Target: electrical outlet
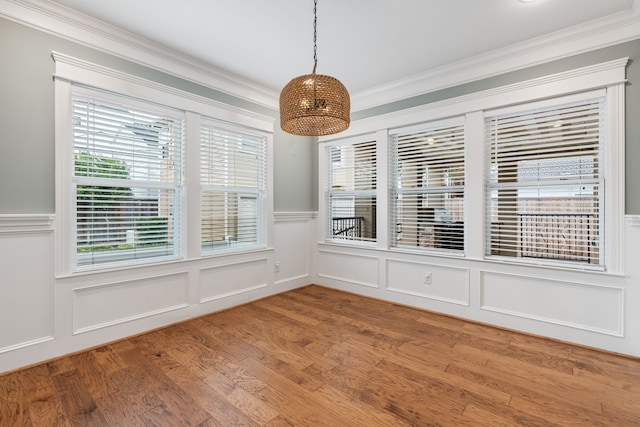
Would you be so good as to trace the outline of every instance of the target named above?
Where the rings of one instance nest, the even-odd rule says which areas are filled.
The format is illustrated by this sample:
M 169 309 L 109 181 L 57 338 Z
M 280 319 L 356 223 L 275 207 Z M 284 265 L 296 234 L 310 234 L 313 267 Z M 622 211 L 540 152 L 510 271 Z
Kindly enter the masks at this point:
M 280 262 L 275 262 L 274 265 L 274 270 L 275 272 L 279 272 L 280 270 Z
M 432 276 L 430 272 L 425 272 L 424 277 L 424 284 L 427 285 L 431 285 L 432 281 Z

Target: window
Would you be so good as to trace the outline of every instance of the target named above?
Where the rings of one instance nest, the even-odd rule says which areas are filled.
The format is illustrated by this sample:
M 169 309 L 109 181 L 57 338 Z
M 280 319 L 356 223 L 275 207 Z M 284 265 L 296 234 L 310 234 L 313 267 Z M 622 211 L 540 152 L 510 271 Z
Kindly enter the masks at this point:
M 329 238 L 334 239 L 365 241 L 376 241 L 376 169 L 377 165 L 376 156 L 376 142 L 368 140 L 364 142 L 359 142 L 343 145 L 335 145 L 327 147 L 328 171 L 328 227 L 327 234 Z
M 378 146 L 377 238 L 375 248 L 380 251 L 409 252 L 430 257 L 459 257 L 495 266 L 505 264 L 551 267 L 570 270 L 624 272 L 625 79 L 628 57 L 586 67 L 357 120 L 338 137 L 325 136 L 318 139 L 324 149 L 321 164 L 322 179 L 329 182 L 329 195 L 321 200 L 323 224 L 330 223 L 327 235 L 337 239 L 338 232 L 351 226 L 336 226 L 336 217 L 357 217 L 352 187 L 342 188 L 342 172 L 350 169 L 357 144 L 376 139 Z
M 104 93 L 75 88 L 72 95 L 72 120 L 74 168 L 72 183 L 74 196 L 75 266 L 79 267 L 152 258 L 176 258 L 180 256 L 181 233 L 180 226 L 182 183 L 183 116 L 180 112 Z
M 525 105 L 501 114 L 489 114 L 486 120 L 488 165 L 487 176 L 487 202 L 488 214 L 486 254 L 504 257 L 601 266 L 603 259 L 603 245 L 600 237 L 603 226 L 604 187 L 602 154 L 604 121 L 604 97 L 565 104 L 558 100 L 552 105 L 534 109 Z
M 224 128 L 218 124 L 205 122 L 200 131 L 201 225 L 201 244 L 203 252 L 235 248 L 243 248 L 263 246 L 263 229 L 266 169 L 266 136 Z
M 88 272 L 100 272 L 127 267 L 154 264 L 159 266 L 167 261 L 190 260 L 230 252 L 254 251 L 268 247 L 268 220 L 272 212 L 270 159 L 274 118 L 224 104 L 187 92 L 53 52 L 56 64 L 55 85 L 56 226 L 55 230 L 56 276 L 61 277 Z
M 458 123 L 423 125 L 391 132 L 390 175 L 392 191 L 391 198 L 391 245 L 395 247 L 416 248 L 462 252 L 464 248 L 465 144 L 464 124 L 458 121 Z

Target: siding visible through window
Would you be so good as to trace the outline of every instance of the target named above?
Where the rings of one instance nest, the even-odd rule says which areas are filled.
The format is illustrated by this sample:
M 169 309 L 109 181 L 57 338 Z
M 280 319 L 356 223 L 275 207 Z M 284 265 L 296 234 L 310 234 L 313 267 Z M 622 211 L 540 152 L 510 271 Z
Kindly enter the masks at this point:
M 522 111 L 499 116 L 486 118 L 488 163 L 487 180 L 487 256 L 538 259 L 548 262 L 573 263 L 600 266 L 604 259 L 603 228 L 604 173 L 601 152 L 603 142 L 604 116 L 604 97 L 565 105 L 558 105 L 531 111 L 522 105 Z

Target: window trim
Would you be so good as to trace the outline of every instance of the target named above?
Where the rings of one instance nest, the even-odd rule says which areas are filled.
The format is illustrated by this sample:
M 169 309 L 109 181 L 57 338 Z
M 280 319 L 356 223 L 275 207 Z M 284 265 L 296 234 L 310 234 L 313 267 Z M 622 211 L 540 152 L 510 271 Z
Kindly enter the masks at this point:
M 603 203 L 599 203 L 604 207 L 599 212 L 597 229 L 602 230 L 605 238 L 598 246 L 598 258 L 603 261 L 599 264 L 590 264 L 577 261 L 542 257 L 513 257 L 490 254 L 490 250 L 486 247 L 485 259 L 493 259 L 511 263 L 534 265 L 553 266 L 596 271 L 602 271 L 606 268 L 608 257 L 607 237 L 608 233 L 606 228 L 607 214 Z M 560 96 L 544 100 L 520 104 L 498 109 L 484 111 L 485 123 L 493 118 L 541 110 L 548 111 L 567 105 L 573 105 L 589 101 L 602 100 L 606 108 L 608 103 L 607 90 L 602 89 L 564 96 Z M 609 125 L 607 121 L 606 111 L 603 110 L 604 130 L 599 136 L 598 160 L 606 162 L 609 142 L 605 135 Z M 603 195 L 599 196 L 598 201 L 602 202 L 608 200 L 606 182 L 610 172 L 605 163 L 604 173 L 597 178 L 593 179 L 603 190 Z M 487 208 L 485 217 L 489 215 L 489 208 L 490 192 L 501 187 L 500 183 L 492 185 L 488 176 L 489 171 L 485 168 L 486 190 L 486 197 L 485 204 Z M 485 221 L 484 230 L 486 237 L 486 245 L 491 241 L 491 232 L 490 221 Z M 489 159 L 492 141 L 485 139 L 485 161 Z M 530 187 L 531 184 L 518 181 L 508 188 L 517 189 Z M 540 189 L 547 188 L 558 183 L 543 183 L 535 187 Z
M 337 147 L 350 146 L 358 144 L 374 142 L 376 148 L 375 152 L 376 160 L 376 190 L 354 191 L 349 193 L 368 195 L 372 195 L 376 197 L 376 211 L 379 212 L 378 208 L 380 191 L 380 166 L 379 161 L 380 153 L 378 136 L 374 133 L 369 133 L 349 138 L 336 140 L 322 147 L 319 158 L 322 159 L 322 164 L 319 170 L 327 172 L 319 176 L 325 177 L 321 180 L 320 187 L 321 201 L 320 203 L 323 213 L 322 217 L 326 219 L 321 227 L 322 241 L 339 245 L 354 246 L 375 247 L 380 240 L 379 232 L 380 228 L 376 221 L 376 238 L 372 240 L 354 239 L 346 239 L 334 238 L 328 234 L 329 226 L 328 220 L 330 219 L 329 211 L 330 206 L 329 199 L 332 193 L 342 193 L 340 192 L 333 192 L 328 188 L 329 178 L 333 164 L 333 159 L 330 159 L 328 154 L 330 147 Z M 341 159 L 340 164 L 344 163 L 344 154 L 341 150 Z
M 264 133 L 266 137 L 266 195 L 273 194 L 273 117 L 269 117 L 175 88 L 56 52 L 51 52 L 55 63 L 54 83 L 55 99 L 55 166 L 56 217 L 54 230 L 55 262 L 55 273 L 57 278 L 96 272 L 113 271 L 119 269 L 180 262 L 175 259 L 158 259 L 142 263 L 98 266 L 89 270 L 74 268 L 73 240 L 75 233 L 71 218 L 74 211 L 74 199 L 70 184 L 73 172 L 73 152 L 71 121 L 71 103 L 72 85 L 79 85 L 128 97 L 184 111 L 186 115 L 185 130 L 186 135 L 185 146 L 184 184 L 187 190 L 183 196 L 182 227 L 181 260 L 200 259 L 199 192 L 199 124 L 201 116 L 212 117 L 222 122 Z M 263 239 L 265 249 L 271 246 L 272 234 L 273 199 L 267 196 L 264 202 L 264 224 Z M 256 252 L 255 246 L 240 253 Z
M 392 181 L 396 175 L 392 170 L 398 166 L 393 163 L 396 159 L 397 153 L 392 153 L 393 148 L 396 147 L 392 139 L 394 135 L 403 134 L 407 134 L 445 128 L 461 127 L 463 135 L 463 148 L 462 152 L 465 181 L 467 176 L 466 168 L 467 146 L 466 131 L 467 133 L 466 118 L 463 114 L 455 117 L 425 122 L 397 128 L 389 129 L 389 142 L 388 140 L 389 152 L 388 158 L 389 166 L 389 176 L 388 185 L 390 193 L 389 208 L 390 220 L 396 222 L 395 202 L 394 197 L 395 193 L 402 194 L 418 194 L 425 195 L 441 193 L 443 192 L 448 193 L 446 189 L 455 187 L 448 185 L 443 185 L 436 190 L 431 187 L 422 187 L 410 191 L 404 190 L 398 191 L 397 182 Z M 463 223 L 462 232 L 463 240 L 461 249 L 440 248 L 432 247 L 406 246 L 394 244 L 395 238 L 391 237 L 394 233 L 393 224 L 390 225 L 389 244 L 390 249 L 401 251 L 409 251 L 432 255 L 444 255 L 464 256 L 466 252 L 466 244 L 465 239 L 467 226 L 466 221 L 468 215 L 466 211 L 467 204 L 466 200 L 467 194 L 467 185 L 465 184 L 457 188 L 461 194 L 463 207 Z
M 483 217 L 473 218 L 468 216 L 465 220 L 467 231 L 482 227 L 480 232 L 465 233 L 466 260 L 522 266 L 524 264 L 484 258 L 485 193 L 483 189 L 484 175 L 484 151 L 480 152 L 478 147 L 484 147 L 484 111 L 600 89 L 606 90 L 607 96 L 605 111 L 607 122 L 605 156 L 607 174 L 605 178 L 606 196 L 604 212 L 605 218 L 605 243 L 607 250 L 604 262 L 606 274 L 624 274 L 624 250 L 625 160 L 624 156 L 625 138 L 625 94 L 626 68 L 629 58 L 625 57 L 609 61 L 461 96 L 353 121 L 350 127 L 337 137 L 342 139 L 376 131 L 381 136 L 378 140 L 379 148 L 388 144 L 388 137 L 383 137 L 389 129 L 424 122 L 440 120 L 459 115 L 466 115 L 467 159 L 477 159 L 465 165 L 468 177 L 465 211 L 479 210 Z M 390 201 L 379 199 L 378 237 L 388 234 L 389 226 L 388 211 Z M 319 168 L 320 195 L 326 171 L 324 167 L 325 160 L 320 149 Z M 377 249 L 403 253 L 416 253 L 409 250 L 402 250 L 379 244 Z M 336 136 L 322 136 L 318 140 L 321 147 L 336 140 Z M 388 156 L 379 156 L 379 168 L 388 168 Z M 545 268 L 560 268 L 576 272 L 581 268 L 545 266 Z M 324 213 L 321 208 L 319 221 L 324 224 Z M 379 189 L 384 186 L 380 184 L 383 175 L 379 174 Z M 445 254 L 432 254 L 436 256 L 452 256 Z M 475 173 L 478 179 L 472 179 Z
M 238 244 L 222 249 L 207 249 L 203 244 L 201 240 L 201 235 L 199 232 L 199 256 L 206 257 L 234 253 L 239 253 L 264 249 L 267 247 L 267 241 L 268 217 L 266 214 L 267 209 L 266 202 L 269 198 L 268 185 L 269 177 L 268 175 L 269 161 L 268 151 L 269 147 L 269 135 L 264 132 L 223 122 L 211 117 L 201 116 L 199 121 L 198 138 L 198 151 L 200 150 L 202 142 L 200 138 L 200 132 L 202 128 L 206 127 L 259 137 L 264 139 L 264 166 L 262 188 L 243 188 L 241 192 L 245 196 L 249 194 L 254 195 L 256 199 L 258 217 L 256 223 L 256 227 L 257 239 L 255 243 L 244 245 Z M 201 196 L 203 189 L 200 173 L 200 155 L 198 158 L 198 210 L 200 215 L 202 211 L 201 200 Z M 248 151 L 241 148 L 237 152 L 247 153 Z M 201 215 L 198 216 L 201 225 Z
M 169 189 L 174 191 L 174 207 L 173 224 L 175 240 L 172 245 L 174 253 L 166 254 L 167 250 L 162 248 L 153 248 L 129 250 L 120 250 L 99 256 L 99 258 L 112 260 L 95 263 L 80 263 L 81 259 L 91 259 L 91 254 L 83 254 L 73 251 L 71 262 L 77 272 L 104 268 L 103 266 L 133 265 L 165 260 L 169 261 L 181 259 L 184 255 L 184 222 L 182 218 L 185 210 L 183 193 L 185 188 L 184 179 L 184 148 L 185 140 L 184 135 L 185 113 L 182 111 L 128 97 L 123 95 L 106 92 L 84 86 L 72 84 L 72 106 L 74 95 L 89 99 L 96 98 L 98 104 L 108 103 L 113 105 L 120 104 L 149 113 L 168 116 L 181 122 L 178 164 L 179 177 L 176 182 L 163 183 L 156 181 L 149 181 L 137 182 L 133 178 L 127 179 L 126 183 L 132 186 L 143 184 L 146 188 Z M 78 217 L 76 200 L 78 188 L 83 182 L 87 185 L 102 185 L 99 178 L 81 177 L 71 171 L 71 186 L 73 215 L 71 219 L 73 232 L 73 240 L 77 245 Z M 138 259 L 126 254 L 149 254 Z M 72 143 L 72 153 L 75 167 L 75 139 Z

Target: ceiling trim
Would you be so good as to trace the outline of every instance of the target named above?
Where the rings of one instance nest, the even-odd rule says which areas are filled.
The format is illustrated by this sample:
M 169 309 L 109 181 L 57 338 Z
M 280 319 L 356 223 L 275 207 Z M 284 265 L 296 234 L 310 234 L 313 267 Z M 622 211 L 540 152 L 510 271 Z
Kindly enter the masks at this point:
M 142 95 L 136 92 L 135 87 L 145 87 L 147 100 L 155 101 L 163 104 L 167 95 L 175 98 L 167 104 L 185 111 L 197 111 L 215 118 L 219 120 L 242 125 L 265 132 L 272 133 L 273 129 L 274 118 L 251 111 L 228 105 L 213 99 L 179 89 L 93 63 L 54 51 L 52 55 L 55 63 L 55 71 L 54 78 L 94 87 L 101 88 L 124 86 L 129 88 L 128 94 L 141 97 Z M 149 97 L 149 91 L 153 92 L 157 98 Z
M 456 117 L 471 111 L 488 111 L 519 103 L 540 100 L 554 96 L 602 89 L 626 81 L 626 67 L 629 61 L 628 56 L 613 60 L 506 85 L 430 103 L 352 121 L 350 128 L 338 134 L 318 137 L 318 142 L 322 143 L 344 138 L 350 138 L 380 130 L 414 125 L 448 117 Z
M 435 91 L 560 59 L 601 48 L 640 38 L 640 0 L 634 0 L 632 9 L 501 49 L 477 56 L 403 79 L 363 91 L 351 94 L 352 112 L 359 111 Z M 41 0 L 0 0 L 0 16 L 19 23 L 74 42 L 225 93 L 230 95 L 274 110 L 278 110 L 279 92 L 184 54 L 135 35 L 119 28 L 59 5 Z
M 633 6 L 630 10 L 559 31 L 454 63 L 351 95 L 352 111 L 358 111 L 471 82 L 518 70 L 625 42 L 640 38 L 640 0 L 634 0 Z
M 0 4 L 0 16 L 13 21 L 123 59 L 208 87 L 256 104 L 277 110 L 279 94 L 273 90 L 177 51 L 145 39 L 119 28 L 60 5 L 38 0 L 2 0 Z

